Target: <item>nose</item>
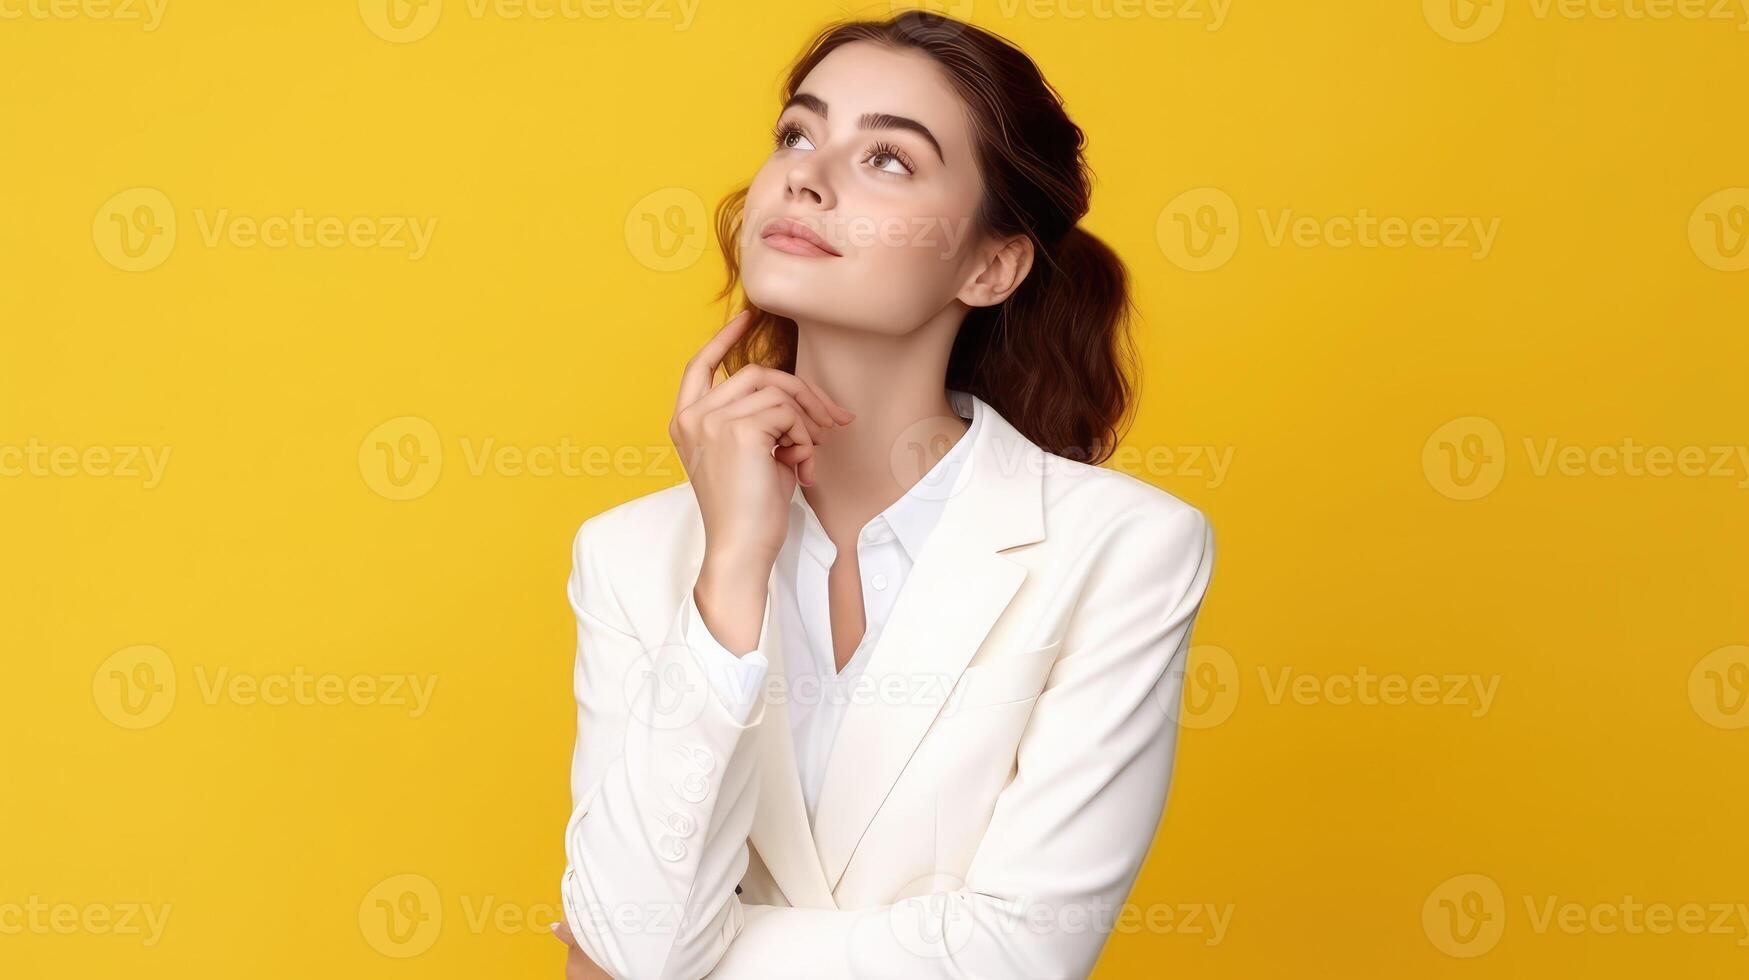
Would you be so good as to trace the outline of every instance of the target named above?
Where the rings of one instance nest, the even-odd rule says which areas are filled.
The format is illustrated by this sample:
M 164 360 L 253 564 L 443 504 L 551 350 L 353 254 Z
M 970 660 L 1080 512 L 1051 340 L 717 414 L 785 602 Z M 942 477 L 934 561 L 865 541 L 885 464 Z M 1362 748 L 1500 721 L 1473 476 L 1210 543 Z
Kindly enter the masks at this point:
M 830 185 L 821 167 L 813 159 L 818 155 L 816 151 L 799 160 L 786 172 L 785 183 L 786 196 L 790 201 L 823 209 L 831 209 L 834 200 Z

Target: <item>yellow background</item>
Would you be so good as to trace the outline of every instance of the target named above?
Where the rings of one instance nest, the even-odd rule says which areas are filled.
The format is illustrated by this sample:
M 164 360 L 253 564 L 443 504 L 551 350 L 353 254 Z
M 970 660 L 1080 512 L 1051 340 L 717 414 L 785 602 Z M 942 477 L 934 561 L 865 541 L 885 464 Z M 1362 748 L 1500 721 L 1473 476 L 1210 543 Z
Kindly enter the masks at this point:
M 720 322 L 719 267 L 699 210 L 753 172 L 764 151 L 781 70 L 826 19 L 885 7 L 701 1 L 687 24 L 674 0 L 543 19 L 455 0 L 400 33 L 358 3 L 169 0 L 154 30 L 97 1 L 0 0 L 0 448 L 0 541 L 0 976 L 558 977 L 562 949 L 549 937 L 568 803 L 573 625 L 563 594 L 571 532 L 588 515 L 684 478 L 664 448 L 679 365 Z M 1156 923 L 1112 936 L 1097 976 L 1727 976 L 1749 962 L 1749 923 L 1663 934 L 1611 928 L 1611 906 L 1749 903 L 1748 462 L 1719 475 L 1620 473 L 1596 447 L 1740 447 L 1749 440 L 1745 397 L 1749 143 L 1741 99 L 1749 36 L 1738 7 L 1549 7 L 1525 0 L 1321 3 L 1164 4 L 977 0 L 954 8 L 1023 44 L 1064 94 L 1101 179 L 1088 225 L 1125 255 L 1135 275 L 1147 374 L 1125 468 L 1200 506 L 1217 526 L 1218 572 L 1197 629 L 1188 721 L 1167 821 L 1130 900 Z M 262 247 L 207 230 L 300 212 L 312 218 L 436 220 L 423 255 L 373 241 Z M 270 706 L 210 688 L 214 676 L 285 679 L 296 671 L 337 678 L 434 677 L 426 712 L 365 693 Z M 1360 212 L 1498 224 L 1489 248 L 1332 246 Z M 32 901 L 87 911 L 141 903 L 171 908 L 159 942 L 101 927 L 17 926 Z M 1467 687 L 1418 703 L 1343 703 L 1344 683 L 1476 674 L 1495 691 L 1485 711 Z M 487 448 L 591 450 L 580 473 L 538 475 Z M 142 189 L 157 194 L 155 254 L 119 251 Z M 170 452 L 156 483 L 85 450 Z M 436 916 L 409 938 L 384 937 L 381 899 Z M 144 710 L 117 702 L 122 677 L 167 684 Z M 427 461 L 408 483 L 381 462 L 409 445 Z M 78 449 L 73 463 L 19 464 L 29 445 Z M 1579 907 L 1577 931 L 1537 922 L 1549 901 Z M 1321 223 L 1301 235 L 1273 233 L 1288 211 Z M 1551 443 L 1583 457 L 1566 468 L 1539 463 Z M 1176 232 L 1203 231 L 1201 272 Z M 1223 933 L 1183 909 L 1221 909 Z M 1200 446 L 1230 461 L 1218 479 Z

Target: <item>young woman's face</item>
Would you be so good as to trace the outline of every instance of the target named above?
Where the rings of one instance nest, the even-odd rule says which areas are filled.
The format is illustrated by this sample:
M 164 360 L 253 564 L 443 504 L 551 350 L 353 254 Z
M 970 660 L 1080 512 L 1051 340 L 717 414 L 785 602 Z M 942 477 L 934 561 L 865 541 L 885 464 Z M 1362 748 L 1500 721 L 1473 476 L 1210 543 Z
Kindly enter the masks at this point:
M 748 188 L 741 243 L 743 288 L 754 305 L 783 317 L 890 333 L 911 331 L 953 301 L 976 271 L 978 238 L 973 219 L 980 199 L 981 183 L 962 102 L 930 58 L 919 52 L 854 41 L 835 49 L 811 70 L 777 120 L 773 151 Z

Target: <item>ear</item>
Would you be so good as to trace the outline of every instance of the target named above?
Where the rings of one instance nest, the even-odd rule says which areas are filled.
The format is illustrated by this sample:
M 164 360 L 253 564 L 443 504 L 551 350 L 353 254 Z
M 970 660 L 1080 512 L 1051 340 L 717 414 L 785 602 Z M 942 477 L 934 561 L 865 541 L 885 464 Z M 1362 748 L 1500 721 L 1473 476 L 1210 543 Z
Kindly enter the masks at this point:
M 993 244 L 983 256 L 973 275 L 962 288 L 956 298 L 971 307 L 986 307 L 1001 303 L 1018 289 L 1028 274 L 1034 257 L 1034 245 L 1029 236 L 1017 234 Z

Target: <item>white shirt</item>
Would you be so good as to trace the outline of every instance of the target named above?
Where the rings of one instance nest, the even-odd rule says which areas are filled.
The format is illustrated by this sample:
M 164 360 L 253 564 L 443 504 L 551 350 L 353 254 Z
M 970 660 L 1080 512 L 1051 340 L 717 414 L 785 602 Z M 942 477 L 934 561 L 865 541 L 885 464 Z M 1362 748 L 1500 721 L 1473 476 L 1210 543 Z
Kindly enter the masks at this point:
M 771 596 L 771 613 L 800 628 L 780 630 L 785 646 L 786 686 L 796 760 L 809 820 L 813 820 L 831 751 L 843 714 L 854 697 L 871 697 L 855 687 L 891 613 L 900 590 L 952 493 L 959 487 L 964 465 L 984 415 L 981 404 L 964 392 L 948 388 L 948 398 L 956 413 L 970 421 L 970 427 L 940 460 L 897 500 L 865 524 L 859 533 L 857 552 L 866 625 L 864 636 L 841 672 L 837 670 L 831 631 L 828 574 L 838 552 L 798 485 L 791 497 L 789 530 L 774 566 L 779 590 Z M 697 615 L 689 619 L 686 640 L 730 715 L 745 723 L 761 692 L 770 661 L 759 648 L 737 657 L 718 641 Z

